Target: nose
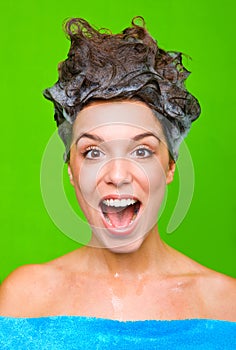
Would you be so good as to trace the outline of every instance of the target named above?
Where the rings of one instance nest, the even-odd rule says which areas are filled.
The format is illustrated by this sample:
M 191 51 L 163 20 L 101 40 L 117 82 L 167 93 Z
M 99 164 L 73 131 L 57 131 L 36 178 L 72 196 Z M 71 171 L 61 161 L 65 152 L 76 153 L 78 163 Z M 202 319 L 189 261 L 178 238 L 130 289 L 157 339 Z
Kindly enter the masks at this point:
M 119 187 L 124 184 L 129 184 L 131 183 L 133 178 L 132 173 L 132 166 L 131 162 L 125 159 L 119 158 L 115 158 L 107 163 L 106 166 L 105 174 L 104 179 L 107 184 L 112 184 L 116 186 L 117 187 Z

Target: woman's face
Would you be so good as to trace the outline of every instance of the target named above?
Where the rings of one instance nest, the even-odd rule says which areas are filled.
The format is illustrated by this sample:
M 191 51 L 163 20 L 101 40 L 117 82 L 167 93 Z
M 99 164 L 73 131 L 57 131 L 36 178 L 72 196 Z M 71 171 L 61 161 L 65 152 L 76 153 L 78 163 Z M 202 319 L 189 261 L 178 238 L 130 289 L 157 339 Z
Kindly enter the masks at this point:
M 92 229 L 93 235 L 92 243 L 111 251 L 127 253 L 138 249 L 148 234 L 156 224 L 158 211 L 164 196 L 166 184 L 172 181 L 175 165 L 173 161 L 169 162 L 169 155 L 161 125 L 150 109 L 142 102 L 126 101 L 122 102 L 111 102 L 95 103 L 82 110 L 78 115 L 73 127 L 73 136 L 68 170 L 71 182 L 75 189 L 78 202 L 86 217 Z

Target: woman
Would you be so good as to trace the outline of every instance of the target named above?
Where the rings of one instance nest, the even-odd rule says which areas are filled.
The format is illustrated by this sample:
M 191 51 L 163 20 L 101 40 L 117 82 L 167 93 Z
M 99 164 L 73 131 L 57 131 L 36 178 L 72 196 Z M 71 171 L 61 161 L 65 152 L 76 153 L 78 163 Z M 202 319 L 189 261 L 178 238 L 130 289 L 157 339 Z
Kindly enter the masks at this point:
M 91 227 L 92 237 L 88 245 L 46 264 L 21 267 L 10 275 L 0 288 L 0 312 L 3 324 L 7 323 L 20 336 L 16 331 L 24 325 L 24 337 L 28 349 L 37 344 L 42 349 L 45 341 L 53 348 L 78 348 L 78 331 L 82 348 L 100 348 L 130 346 L 134 349 L 171 347 L 180 348 L 199 348 L 207 344 L 208 348 L 222 347 L 235 341 L 233 334 L 236 328 L 236 280 L 202 266 L 168 246 L 161 240 L 156 223 L 156 219 L 164 194 L 166 185 L 173 180 L 179 145 L 188 132 L 192 123 L 200 114 L 199 102 L 185 89 L 184 82 L 189 74 L 182 64 L 180 53 L 161 50 L 142 25 L 137 25 L 135 17 L 131 27 L 116 35 L 95 30 L 84 19 L 70 19 L 65 27 L 72 43 L 67 60 L 59 64 L 59 81 L 45 92 L 45 97 L 53 101 L 59 133 L 66 147 L 65 159 L 68 163 L 68 173 L 79 203 Z M 34 318 L 39 318 L 36 325 Z M 55 316 L 69 316 L 61 318 Z

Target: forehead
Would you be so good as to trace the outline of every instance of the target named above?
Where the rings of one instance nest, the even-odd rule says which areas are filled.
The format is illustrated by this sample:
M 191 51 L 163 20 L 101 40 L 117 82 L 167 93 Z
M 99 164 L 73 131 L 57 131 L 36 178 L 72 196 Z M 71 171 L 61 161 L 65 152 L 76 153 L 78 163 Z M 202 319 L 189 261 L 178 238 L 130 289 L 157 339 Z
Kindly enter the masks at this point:
M 95 103 L 85 108 L 79 113 L 73 126 L 73 136 L 76 137 L 84 133 L 91 133 L 102 134 L 107 138 L 113 139 L 115 136 L 120 137 L 131 137 L 138 132 L 151 132 L 156 134 L 159 136 L 164 138 L 162 127 L 159 121 L 153 114 L 151 109 L 141 102 L 131 101 L 123 101 L 121 102 L 109 102 Z

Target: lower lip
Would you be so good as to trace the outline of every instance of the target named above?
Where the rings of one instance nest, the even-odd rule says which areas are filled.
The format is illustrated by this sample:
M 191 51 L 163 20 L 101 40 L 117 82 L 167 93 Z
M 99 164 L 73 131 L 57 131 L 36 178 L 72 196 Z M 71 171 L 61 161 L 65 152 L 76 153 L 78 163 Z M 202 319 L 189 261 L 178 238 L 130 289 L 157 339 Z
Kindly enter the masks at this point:
M 138 221 L 141 212 L 141 208 L 142 206 L 140 203 L 140 207 L 137 215 L 134 221 L 129 226 L 122 228 L 116 228 L 110 225 L 109 224 L 105 218 L 102 211 L 101 210 L 101 215 L 103 223 L 106 228 L 112 235 L 119 236 L 125 236 L 130 235 L 133 231 Z

